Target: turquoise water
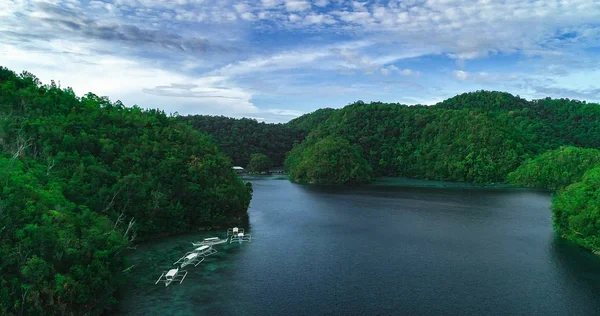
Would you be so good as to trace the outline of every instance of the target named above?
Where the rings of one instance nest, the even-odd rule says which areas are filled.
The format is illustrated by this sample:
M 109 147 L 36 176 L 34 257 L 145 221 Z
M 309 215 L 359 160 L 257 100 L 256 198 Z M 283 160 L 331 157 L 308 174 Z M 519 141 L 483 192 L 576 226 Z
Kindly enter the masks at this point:
M 259 176 L 247 179 L 253 182 L 254 195 L 249 212 L 251 225 L 246 229 L 254 236 L 251 244 L 216 245 L 218 252 L 197 267 L 187 266 L 189 273 L 183 284 L 154 285 L 155 280 L 192 246 L 189 242 L 207 237 L 224 236 L 224 230 L 171 238 L 140 246 L 131 257 L 133 267 L 131 282 L 124 290 L 119 313 L 125 315 L 483 315 L 595 315 L 600 311 L 600 258 L 556 237 L 551 227 L 550 193 L 526 189 L 473 187 L 433 182 L 428 183 L 389 179 L 366 186 L 313 186 L 293 184 L 278 177 Z

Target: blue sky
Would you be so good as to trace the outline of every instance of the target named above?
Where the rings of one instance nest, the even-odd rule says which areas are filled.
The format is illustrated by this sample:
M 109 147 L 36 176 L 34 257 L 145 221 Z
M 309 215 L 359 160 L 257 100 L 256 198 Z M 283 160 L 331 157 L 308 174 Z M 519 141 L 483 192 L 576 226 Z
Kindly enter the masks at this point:
M 18 72 L 28 69 L 46 83 L 53 79 L 83 95 L 90 91 L 130 105 L 164 109 L 167 113 L 192 114 L 215 114 L 236 117 L 251 117 L 270 122 L 282 122 L 322 107 L 341 107 L 356 100 L 432 104 L 457 94 L 480 89 L 507 91 L 525 98 L 563 97 L 600 101 L 600 2 L 589 0 L 405 0 L 361 0 L 105 0 L 101 1 L 53 0 L 44 1 L 0 0 L 0 64 Z

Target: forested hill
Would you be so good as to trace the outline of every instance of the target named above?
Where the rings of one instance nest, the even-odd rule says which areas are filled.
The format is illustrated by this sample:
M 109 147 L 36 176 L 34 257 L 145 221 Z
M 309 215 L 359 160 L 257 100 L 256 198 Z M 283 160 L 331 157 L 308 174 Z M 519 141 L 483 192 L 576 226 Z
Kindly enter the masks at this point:
M 129 246 L 145 238 L 194 231 L 200 227 L 226 225 L 245 221 L 252 190 L 232 170 L 231 160 L 205 135 L 160 111 L 128 107 L 91 94 L 78 99 L 71 89 L 62 89 L 54 84 L 43 85 L 30 73 L 18 75 L 0 66 L 0 315 L 96 315 L 115 304 L 114 292 L 126 276 L 125 255 Z
M 456 96 L 433 106 L 411 106 L 376 102 L 368 104 L 360 101 L 328 113 L 327 118 L 308 135 L 312 142 L 331 136 L 345 139 L 361 148 L 361 153 L 378 176 L 399 176 L 417 178 L 487 183 L 505 181 L 507 175 L 527 159 L 546 151 L 564 145 L 593 148 L 600 146 L 600 105 L 567 99 L 545 99 L 529 101 L 501 92 L 477 91 Z M 288 168 L 292 169 L 303 161 L 292 156 Z M 317 167 L 304 164 L 301 168 L 308 169 Z M 302 155 L 297 149 L 294 154 Z
M 307 133 L 306 131 L 284 124 L 269 124 L 246 118 L 238 119 L 220 116 L 194 115 L 179 117 L 181 120 L 190 124 L 196 129 L 204 133 L 211 135 L 219 145 L 223 152 L 232 158 L 234 164 L 247 167 L 251 155 L 260 153 L 268 156 L 274 166 L 283 166 L 283 162 L 286 154 L 296 142 L 302 142 Z
M 573 145 L 581 147 L 600 147 L 600 105 L 595 103 L 588 103 L 584 101 L 565 99 L 555 99 L 547 98 L 529 101 L 505 92 L 487 91 L 478 91 L 458 95 L 435 105 L 434 107 L 449 109 L 467 109 L 491 112 L 509 112 L 513 117 L 521 122 L 526 121 L 539 121 L 538 133 L 544 146 L 554 148 L 560 145 Z
M 292 128 L 307 132 L 307 133 L 313 130 L 320 124 L 329 118 L 336 110 L 332 108 L 323 108 L 315 111 L 290 120 L 286 125 Z

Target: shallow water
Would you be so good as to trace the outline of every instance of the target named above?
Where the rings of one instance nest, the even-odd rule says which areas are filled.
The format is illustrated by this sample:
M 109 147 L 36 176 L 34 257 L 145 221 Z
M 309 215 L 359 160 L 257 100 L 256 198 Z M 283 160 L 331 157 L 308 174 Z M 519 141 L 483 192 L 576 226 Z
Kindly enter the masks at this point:
M 459 185 L 415 182 L 387 179 L 374 185 L 354 187 L 298 185 L 272 177 L 253 177 L 254 195 L 249 212 L 252 244 L 215 245 L 219 252 L 196 267 L 185 267 L 190 272 L 182 284 L 154 285 L 156 278 L 184 253 L 192 248 L 190 241 L 212 236 L 224 236 L 224 231 L 176 237 L 139 247 L 131 258 L 134 267 L 131 283 L 125 290 L 119 313 L 126 315 L 479 315 L 600 315 L 600 258 L 556 237 L 551 228 L 550 193 L 523 189 L 463 187 Z

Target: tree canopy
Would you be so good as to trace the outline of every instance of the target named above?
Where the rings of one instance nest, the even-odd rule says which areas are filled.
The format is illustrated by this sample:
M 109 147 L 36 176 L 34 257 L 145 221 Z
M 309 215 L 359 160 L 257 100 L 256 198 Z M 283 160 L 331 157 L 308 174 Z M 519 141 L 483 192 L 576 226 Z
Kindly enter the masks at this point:
M 124 251 L 131 242 L 164 235 L 193 231 L 205 226 L 222 226 L 247 220 L 247 210 L 251 197 L 251 189 L 232 170 L 232 162 L 209 137 L 161 111 L 130 107 L 90 93 L 79 99 L 71 89 L 63 89 L 55 84 L 43 85 L 30 73 L 17 74 L 0 67 L 0 257 L 0 314 L 98 314 L 115 302 L 113 294 L 125 272 Z
M 600 150 L 591 148 L 584 149 L 570 146 L 566 146 L 554 150 L 548 151 L 532 159 L 525 162 L 516 170 L 508 175 L 508 180 L 511 184 L 531 187 L 555 189 L 561 189 L 573 183 L 580 181 L 585 172 L 595 166 L 600 164 Z
M 583 247 L 591 250 L 600 256 L 600 165 L 587 171 L 581 181 L 570 185 L 564 190 L 559 192 L 553 201 L 552 207 L 554 219 L 554 227 L 558 234 L 564 238 L 571 240 Z
M 266 172 L 270 169 L 272 164 L 268 156 L 263 154 L 257 153 L 259 154 L 252 154 L 250 157 L 250 161 L 247 168 L 249 172 L 257 173 Z
M 290 127 L 307 133 L 313 130 L 320 124 L 329 118 L 335 111 L 335 109 L 329 108 L 323 108 L 315 111 L 290 120 L 286 125 Z
M 378 102 L 366 103 L 359 101 L 337 110 L 328 110 L 326 116 L 309 134 L 316 139 L 331 136 L 339 136 L 360 147 L 362 156 L 369 162 L 377 176 L 398 176 L 416 178 L 484 183 L 504 182 L 507 176 L 525 161 L 542 153 L 562 146 L 597 147 L 600 140 L 600 105 L 565 99 L 547 99 L 528 101 L 504 92 L 479 91 L 462 94 L 432 106 L 411 106 Z
M 322 184 L 352 184 L 367 183 L 371 181 L 373 177 L 372 170 L 368 163 L 361 155 L 358 146 L 352 145 L 346 140 L 340 137 L 329 136 L 315 141 L 309 140 L 299 145 L 295 146 L 289 154 L 286 162 L 286 166 L 290 171 L 290 179 L 296 182 Z
M 179 117 L 181 121 L 191 124 L 194 128 L 203 133 L 211 135 L 225 154 L 232 158 L 234 165 L 248 166 L 251 154 L 260 153 L 267 155 L 275 166 L 283 166 L 286 153 L 292 148 L 295 142 L 301 142 L 306 135 L 306 132 L 284 124 L 269 124 L 246 118 L 238 119 L 219 116 L 194 115 Z

